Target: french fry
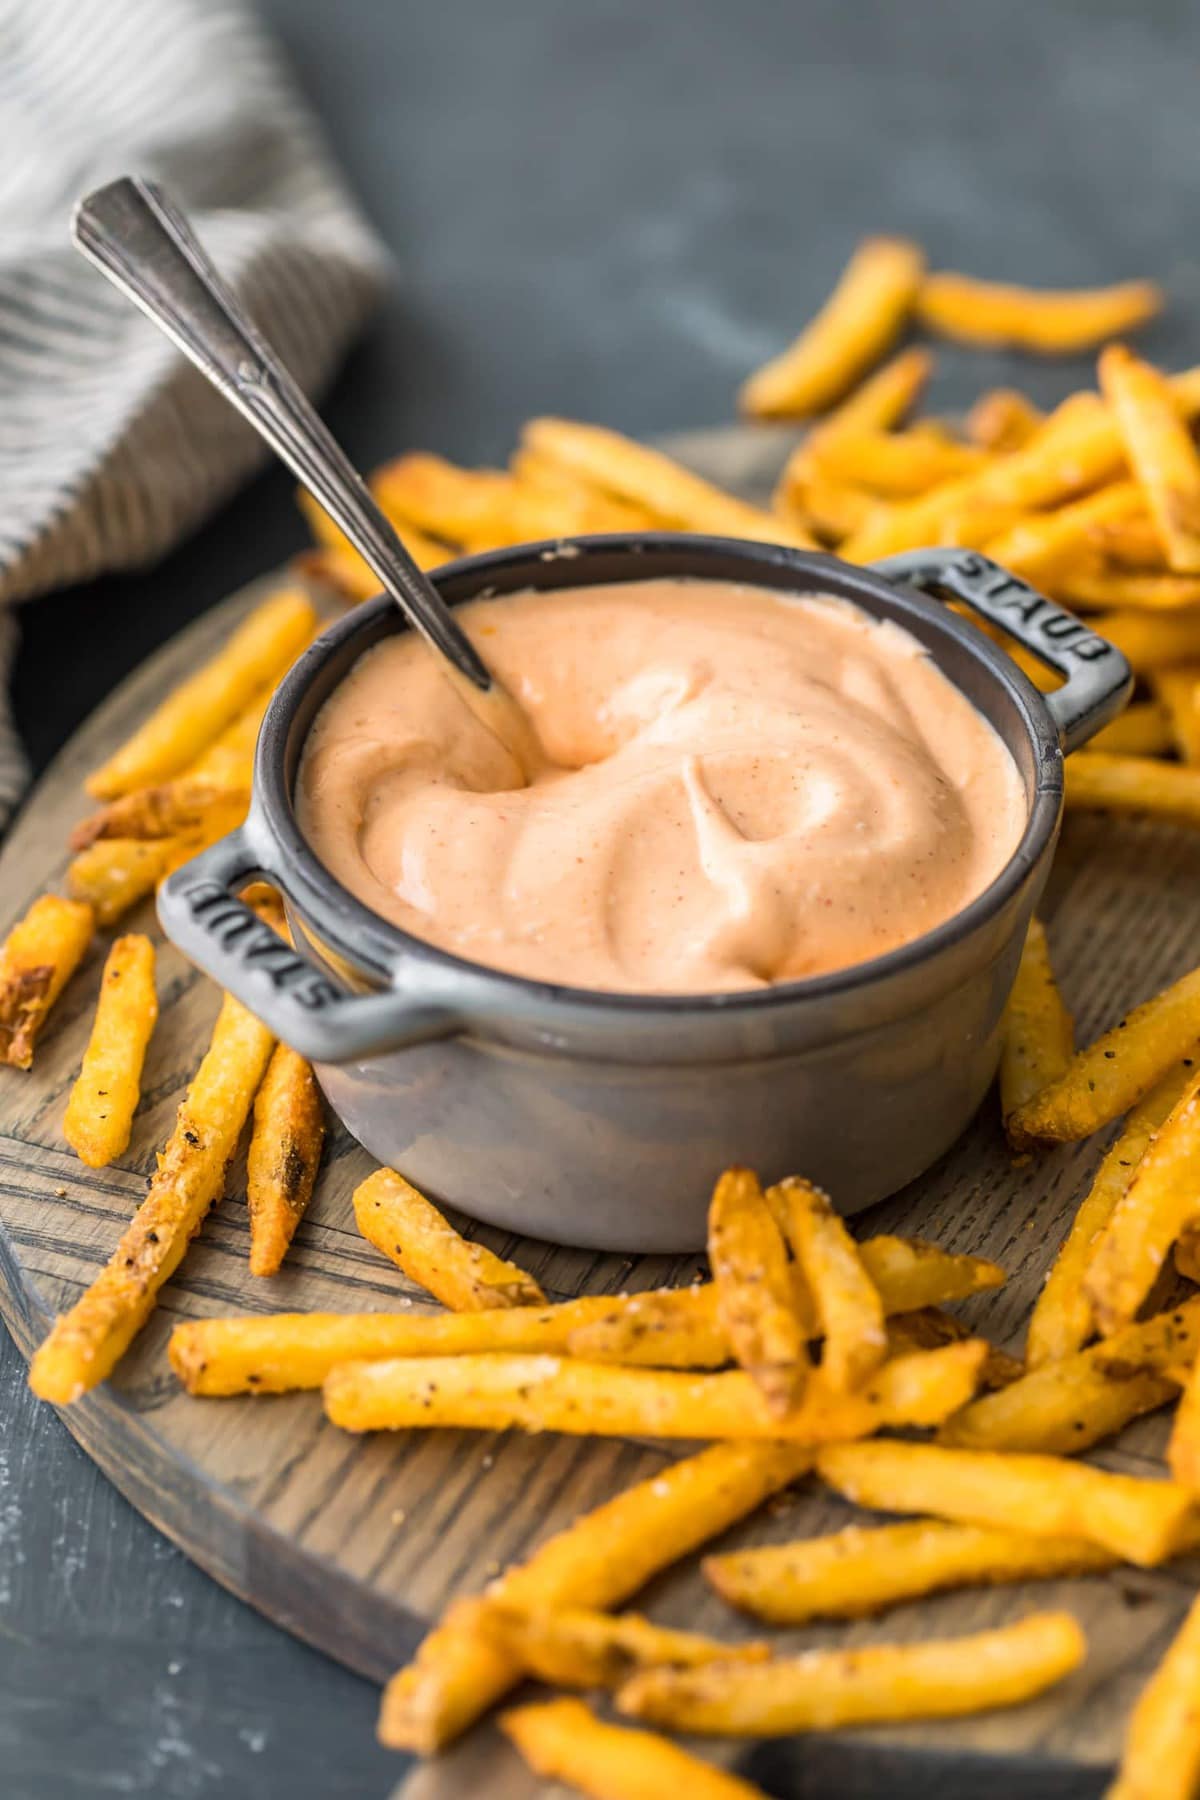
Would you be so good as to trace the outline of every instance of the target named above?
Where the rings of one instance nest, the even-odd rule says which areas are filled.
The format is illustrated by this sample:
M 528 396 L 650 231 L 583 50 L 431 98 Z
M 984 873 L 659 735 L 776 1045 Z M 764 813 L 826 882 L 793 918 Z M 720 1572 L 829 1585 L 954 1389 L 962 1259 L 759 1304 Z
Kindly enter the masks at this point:
M 1004 566 L 1032 580 L 1048 582 L 1065 569 L 1077 572 L 1079 560 L 1088 556 L 1096 526 L 1138 517 L 1145 509 L 1144 497 L 1136 482 L 1117 480 L 1052 512 L 1037 512 L 1027 515 L 987 546 L 988 554 Z
M 522 446 L 569 469 L 605 491 L 649 510 L 668 526 L 679 529 L 709 532 L 808 549 L 816 547 L 810 534 L 713 486 L 664 454 L 604 428 L 553 418 L 529 420 L 522 433 Z
M 761 1391 L 769 1413 L 785 1416 L 801 1392 L 809 1367 L 805 1338 L 794 1300 L 793 1282 L 783 1237 L 756 1177 L 748 1169 L 732 1168 L 718 1179 L 708 1213 L 708 1252 L 716 1293 L 717 1317 L 736 1358 Z
M 1163 304 L 1162 290 L 1152 281 L 1136 280 L 1098 289 L 1042 290 L 976 279 L 948 271 L 926 275 L 916 301 L 917 318 L 929 329 L 960 342 L 975 345 L 1018 348 L 1043 354 L 1069 354 L 1082 351 L 1137 328 L 1158 314 Z
M 1183 572 L 1200 572 L 1200 455 L 1180 415 L 1166 377 L 1123 345 L 1113 344 L 1105 349 L 1099 359 L 1099 384 L 1119 426 L 1130 464 L 1144 490 L 1149 507 L 1161 534 L 1170 568 Z
M 1138 756 L 1162 756 L 1172 748 L 1172 736 L 1164 709 L 1155 700 L 1131 703 L 1122 713 L 1091 740 L 1092 752 Z
M 915 427 L 905 432 L 854 430 L 842 425 L 837 431 L 816 433 L 808 453 L 815 469 L 829 480 L 860 487 L 881 498 L 911 498 L 981 467 L 987 456 L 976 447 L 942 440 Z
M 210 1045 L 187 1092 L 147 1194 L 105 1268 L 69 1312 L 59 1317 L 32 1360 L 28 1381 L 35 1394 L 58 1405 L 68 1405 L 108 1376 L 151 1314 L 160 1288 L 172 1275 L 222 1187 L 226 1170 L 273 1047 L 271 1033 L 231 996 L 225 996 Z
M 95 921 L 92 907 L 78 899 L 67 900 L 55 895 L 41 895 L 12 927 L 0 948 L 0 1061 L 24 1070 L 32 1066 L 35 1043 L 49 1012 L 82 959 L 91 940 Z
M 1176 1484 L 1115 1474 L 1045 1455 L 998 1454 L 907 1442 L 879 1440 L 867 1443 L 840 1443 L 817 1451 L 816 1466 L 822 1480 L 855 1504 L 896 1513 L 916 1513 L 1054 1538 L 1080 1537 L 1140 1566 L 1156 1565 L 1172 1553 L 1192 1511 L 1192 1495 Z
M 975 1335 L 963 1321 L 939 1308 L 931 1307 L 898 1315 L 888 1323 L 887 1336 L 889 1354 L 895 1356 L 915 1351 L 939 1348 L 947 1344 L 963 1342 Z M 985 1339 L 987 1349 L 979 1371 L 979 1384 L 982 1390 L 993 1390 L 1009 1385 L 1022 1377 L 1025 1372 L 1023 1362 Z
M 810 442 L 819 437 L 824 441 L 837 432 L 888 431 L 901 424 L 925 388 L 934 365 L 932 353 L 924 347 L 914 346 L 903 350 L 879 367 L 841 400 L 819 423 L 810 435 Z
M 801 458 L 798 451 L 789 462 L 773 498 L 773 509 L 783 518 L 815 532 L 833 545 L 864 527 L 878 503 L 870 496 L 848 485 L 829 480 L 814 469 L 810 457 Z
M 772 1443 L 716 1445 L 667 1467 L 586 1514 L 538 1548 L 525 1564 L 510 1569 L 488 1588 L 489 1598 L 519 1606 L 609 1608 L 619 1605 L 656 1574 L 726 1529 L 806 1472 L 811 1456 L 802 1449 Z M 413 1662 L 396 1674 L 385 1689 L 379 1724 L 379 1737 L 387 1747 L 431 1755 L 458 1737 L 520 1678 L 520 1667 L 467 1625 L 454 1623 L 452 1615 L 426 1635 Z
M 169 873 L 241 823 L 246 811 L 244 800 L 232 797 L 209 808 L 200 829 L 163 839 L 100 838 L 73 858 L 66 871 L 67 884 L 73 897 L 92 906 L 97 926 L 109 927 L 154 890 Z
M 1127 609 L 1106 613 L 1095 621 L 1096 630 L 1120 649 L 1138 674 L 1142 674 L 1183 662 L 1200 659 L 1200 607 L 1173 612 L 1150 613 Z
M 1200 1035 L 1200 969 L 1194 970 L 1129 1013 L 1091 1045 L 1077 1053 L 1062 1076 L 1009 1117 L 1009 1138 L 1020 1147 L 1041 1141 L 1060 1142 L 1081 1140 L 1132 1109 L 1173 1066 L 1189 1057 Z
M 138 789 L 112 802 L 79 823 L 69 836 L 70 849 L 81 852 L 97 841 L 107 839 L 155 840 L 194 833 L 203 829 L 213 810 L 240 807 L 244 813 L 250 797 L 250 771 L 246 770 L 246 779 L 235 788 L 185 776 L 155 787 Z
M 343 601 L 357 603 L 373 597 L 380 592 L 380 583 L 365 561 L 355 553 L 344 552 L 324 547 L 319 547 L 299 553 L 291 561 L 292 570 L 306 581 L 328 590 Z M 448 560 L 458 552 L 450 552 L 444 560 Z
M 254 753 L 262 723 L 275 690 L 269 686 L 261 690 L 178 779 L 182 781 L 202 782 L 226 791 L 248 788 L 252 782 Z
M 433 453 L 411 452 L 389 461 L 372 474 L 370 488 L 386 514 L 401 529 L 414 527 L 457 543 L 494 532 L 502 534 L 518 485 L 508 472 L 494 469 L 464 469 Z
M 1196 1071 L 1163 1124 L 1152 1137 L 1123 1196 L 1116 1205 L 1095 1246 L 1083 1282 L 1100 1331 L 1107 1337 L 1133 1319 L 1150 1291 L 1171 1248 L 1185 1226 L 1196 1223 L 1200 1212 L 1200 1071 Z
M 719 1321 L 716 1285 L 708 1283 L 672 1290 L 656 1290 L 606 1300 L 604 1310 L 577 1323 L 561 1347 L 578 1360 L 667 1368 L 716 1369 L 732 1360 L 733 1354 L 728 1334 Z
M 616 498 L 605 493 L 572 470 L 530 450 L 518 448 L 509 459 L 509 468 L 520 486 L 557 496 L 560 502 L 569 501 L 582 521 L 571 529 L 614 532 L 654 530 L 659 522 L 648 509 Z
M 366 598 L 380 591 L 379 579 L 314 497 L 302 488 L 297 488 L 297 501 L 318 546 L 332 556 L 334 566 L 342 578 L 352 582 L 355 597 Z M 399 523 L 393 519 L 393 525 L 409 553 L 422 569 L 434 568 L 454 558 L 456 551 L 448 544 L 420 530 L 410 522 Z
M 407 1275 L 454 1311 L 478 1311 L 507 1306 L 545 1305 L 545 1297 L 535 1280 L 514 1264 L 502 1260 L 484 1246 L 464 1239 L 423 1195 L 396 1172 L 382 1167 L 358 1186 L 353 1196 L 356 1221 L 361 1234 Z
M 1141 1693 L 1128 1722 L 1122 1756 L 1115 1782 L 1106 1790 L 1106 1800 L 1191 1800 L 1200 1785 L 1200 1719 L 1195 1698 L 1200 1686 L 1200 1598 L 1194 1602 L 1159 1667 Z
M 1003 1286 L 1007 1276 L 998 1264 L 985 1258 L 951 1253 L 921 1239 L 883 1234 L 862 1241 L 859 1248 L 868 1276 L 883 1297 L 886 1313 L 902 1313 L 933 1305 L 940 1305 Z
M 694 1633 L 666 1628 L 636 1614 L 613 1615 L 600 1611 L 569 1608 L 524 1608 L 484 1597 L 455 1607 L 455 1619 L 466 1617 L 471 1627 L 498 1644 L 508 1657 L 533 1677 L 552 1685 L 583 1689 L 616 1687 L 638 1668 L 657 1666 L 691 1667 L 717 1661 L 765 1661 L 771 1653 L 765 1642 L 730 1644 Z
M 993 459 L 979 471 L 882 513 L 845 545 L 847 560 L 866 561 L 901 550 L 933 543 L 954 542 L 980 548 L 1026 513 L 1055 506 L 1116 478 L 1124 468 L 1124 449 L 1117 423 L 1097 394 L 1078 393 L 1069 397 L 1021 449 Z M 1200 370 L 1192 369 L 1171 379 L 1171 388 L 1182 416 L 1191 417 L 1200 407 Z
M 1118 521 L 1096 522 L 1089 535 L 1089 547 L 1098 559 L 1100 568 L 1109 571 L 1160 572 L 1167 568 L 1161 538 L 1148 510 L 1144 508 L 1142 512 L 1133 517 Z
M 884 1303 L 855 1242 L 824 1194 L 805 1181 L 790 1177 L 770 1189 L 767 1199 L 793 1252 L 814 1307 L 823 1343 L 820 1367 L 822 1380 L 838 1391 L 852 1391 L 864 1385 L 888 1353 Z
M 1189 826 L 1200 824 L 1200 767 L 1186 766 L 1154 759 L 1086 751 L 1073 756 L 1066 768 L 1065 799 L 1067 809 L 1142 814 Z
M 165 781 L 190 765 L 265 685 L 273 685 L 312 638 L 318 619 L 307 594 L 287 588 L 261 604 L 234 630 L 221 652 L 167 697 L 124 745 L 85 781 L 88 792 L 101 800 L 112 800 L 139 788 Z
M 838 400 L 861 374 L 887 350 L 901 331 L 912 309 L 924 269 L 924 256 L 916 245 L 898 238 L 870 238 L 859 244 L 826 305 L 788 349 L 751 375 L 740 391 L 741 410 L 755 416 L 804 416 L 818 411 Z
M 776 1440 L 810 1445 L 864 1435 L 890 1424 L 937 1424 L 966 1403 L 975 1390 L 987 1346 L 974 1339 L 886 1362 L 866 1388 L 853 1395 L 839 1395 L 813 1382 L 801 1403 L 782 1418 L 771 1411 L 753 1379 L 741 1371 L 700 1374 L 585 1363 L 559 1357 L 488 1354 L 343 1364 L 333 1368 L 324 1385 L 325 1407 L 330 1421 L 352 1432 L 444 1427 L 486 1430 L 554 1431 L 595 1436 L 646 1435 L 663 1438 Z
M 920 1519 L 873 1527 L 850 1526 L 835 1534 L 707 1557 L 702 1566 L 706 1580 L 727 1603 L 765 1622 L 792 1627 L 818 1619 L 850 1619 L 872 1615 L 905 1601 L 953 1588 L 1004 1584 L 1101 1572 L 1114 1566 L 1118 1559 L 1109 1551 L 1076 1538 L 1038 1538 L 1020 1531 Z
M 1065 1072 L 1074 1051 L 1074 1026 L 1055 981 L 1045 929 L 1036 917 L 1030 922 L 1015 981 L 1005 1009 L 1002 1027 L 1003 1041 L 1000 1069 L 1001 1113 L 1006 1118 Z
M 601 1722 L 583 1702 L 561 1698 L 506 1711 L 499 1720 L 500 1726 L 534 1773 L 554 1782 L 563 1782 L 595 1800 L 650 1800 L 654 1796 L 683 1793 L 691 1800 L 766 1800 L 761 1789 L 731 1773 L 711 1767 L 657 1734 Z
M 1166 716 L 1173 745 L 1184 763 L 1200 764 L 1200 661 L 1159 671 L 1151 678 L 1154 691 Z
M 1026 1336 L 1026 1362 L 1030 1371 L 1072 1355 L 1082 1347 L 1096 1327 L 1084 1281 L 1098 1238 L 1124 1194 L 1145 1151 L 1193 1076 L 1193 1057 L 1170 1070 L 1127 1116 L 1121 1131 L 1105 1155 L 1035 1303 Z
M 128 1146 L 138 1100 L 145 1053 L 158 1016 L 154 946 L 147 937 L 135 934 L 118 939 L 110 950 L 103 973 L 100 995 L 89 1042 L 66 1108 L 63 1129 L 66 1140 L 88 1167 L 103 1167 L 115 1160 Z
M 693 1670 L 646 1670 L 631 1678 L 617 1693 L 616 1706 L 622 1713 L 691 1733 L 774 1736 L 888 1721 L 953 1716 L 1020 1704 L 1066 1676 L 1084 1660 L 1087 1647 L 1082 1631 L 1070 1613 L 1048 1612 L 1030 1615 L 1018 1623 L 966 1637 L 841 1650 L 822 1649 L 757 1665 L 715 1665 Z
M 1047 573 L 1042 585 L 1053 590 L 1054 596 L 1079 611 L 1090 613 L 1128 610 L 1156 614 L 1186 613 L 1200 605 L 1200 575 L 1168 572 L 1125 571 L 1083 566 L 1068 569 L 1062 574 Z
M 984 393 L 974 404 L 966 418 L 966 435 L 969 441 L 993 453 L 1004 454 L 1024 446 L 1043 422 L 1044 414 L 1024 395 L 1015 389 L 995 389 Z
M 323 1110 L 311 1064 L 290 1048 L 281 1044 L 275 1049 L 255 1100 L 253 1130 L 247 1156 L 247 1202 L 250 1224 L 250 1270 L 255 1277 L 276 1274 L 310 1201 L 317 1174 L 325 1133 Z
M 1197 1374 L 1200 1358 L 1196 1358 L 1192 1363 L 1175 1415 L 1167 1456 L 1168 1463 L 1173 1479 L 1196 1494 L 1200 1492 L 1200 1378 Z
M 1004 1389 L 981 1397 L 942 1427 L 938 1442 L 955 1449 L 1071 1455 L 1114 1433 L 1134 1417 L 1170 1402 L 1179 1386 L 1167 1371 L 1180 1362 L 1191 1364 L 1200 1331 L 1200 1301 L 1191 1301 L 1128 1326 L 1104 1342 L 1039 1367 Z

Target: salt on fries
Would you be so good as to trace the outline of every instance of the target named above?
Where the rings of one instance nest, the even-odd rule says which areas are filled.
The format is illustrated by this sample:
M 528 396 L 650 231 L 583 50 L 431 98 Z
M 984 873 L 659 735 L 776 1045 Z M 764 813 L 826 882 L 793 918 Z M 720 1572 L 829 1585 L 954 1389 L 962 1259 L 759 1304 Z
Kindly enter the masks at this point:
M 955 1716 L 1020 1704 L 1071 1673 L 1086 1657 L 1086 1638 L 1070 1613 L 1050 1612 L 1030 1615 L 1015 1624 L 961 1638 L 840 1650 L 821 1649 L 760 1664 L 719 1664 L 692 1670 L 652 1669 L 633 1676 L 617 1693 L 617 1710 L 640 1719 L 697 1734 L 773 1736 L 887 1721 Z
M 81 1069 L 69 1099 L 63 1121 L 64 1136 L 84 1164 L 94 1168 L 106 1166 L 127 1149 L 139 1098 L 143 1060 L 158 1017 L 154 946 L 146 936 L 135 934 L 119 938 L 111 948 L 103 971 L 99 1001 Z
M 1006 1118 L 1064 1073 L 1074 1051 L 1074 1023 L 1063 1002 L 1053 972 L 1044 924 L 1034 918 L 1030 923 L 1002 1024 L 1003 1042 L 1000 1069 L 1001 1111 Z
M 921 323 L 941 335 L 974 345 L 1012 347 L 1043 354 L 1072 354 L 1133 330 L 1155 316 L 1163 306 L 1162 290 L 1153 282 L 1137 280 L 1093 290 L 1037 290 L 1010 284 L 988 282 L 949 272 L 927 274 L 921 285 L 915 305 Z
M 817 1472 L 831 1487 L 858 1505 L 899 1513 L 919 1513 L 970 1523 L 1019 1530 L 1033 1536 L 1080 1537 L 1132 1563 L 1150 1567 L 1174 1552 L 1192 1511 L 1193 1496 L 1178 1484 L 1119 1475 L 1049 1456 L 962 1450 L 926 1444 L 878 1440 L 867 1443 L 841 1443 L 817 1451 Z
M 46 894 L 35 901 L 9 932 L 0 949 L 0 1061 L 20 1069 L 31 1068 L 36 1040 L 55 1001 L 81 961 L 92 938 L 95 919 L 91 905 Z
M 887 1355 L 887 1335 L 884 1327 L 885 1305 L 855 1241 L 823 1193 L 804 1180 L 790 1178 L 770 1189 L 767 1199 L 796 1258 L 797 1268 L 811 1299 L 823 1345 L 820 1366 L 821 1380 L 834 1390 L 846 1392 L 860 1388 L 874 1373 Z
M 63 1406 L 74 1401 L 109 1374 L 152 1312 L 160 1289 L 181 1262 L 188 1244 L 221 1191 L 225 1173 L 274 1044 L 270 1032 L 230 996 L 226 996 L 208 1049 L 187 1092 L 147 1194 L 104 1270 L 69 1312 L 59 1317 L 31 1362 L 29 1381 L 35 1395 Z
M 509 1570 L 487 1589 L 489 1598 L 519 1606 L 613 1608 L 639 1590 L 652 1576 L 725 1530 L 805 1472 L 811 1459 L 806 1451 L 775 1444 L 720 1444 L 668 1467 L 614 1497 L 541 1545 L 524 1564 Z M 473 1626 L 470 1613 L 458 1624 L 452 1611 L 423 1641 L 413 1662 L 396 1674 L 385 1690 L 379 1728 L 381 1740 L 391 1747 L 429 1755 L 451 1743 L 520 1678 L 520 1667 Z
M 647 1800 L 651 1797 L 681 1792 L 691 1800 L 767 1800 L 762 1790 L 739 1777 L 705 1763 L 658 1734 L 600 1721 L 585 1703 L 575 1699 L 561 1698 L 508 1710 L 499 1718 L 500 1727 L 535 1774 L 567 1785 L 596 1800 Z
M 545 1297 L 535 1280 L 514 1264 L 502 1260 L 484 1246 L 464 1239 L 438 1210 L 405 1179 L 390 1169 L 379 1169 L 356 1189 L 352 1200 L 360 1233 L 408 1276 L 454 1311 L 479 1311 L 495 1307 L 543 1306 Z
M 806 416 L 836 401 L 869 366 L 888 349 L 906 323 L 914 305 L 924 268 L 924 257 L 915 244 L 896 238 L 874 238 L 864 241 L 854 253 L 827 305 L 787 350 L 754 373 L 743 386 L 739 400 L 744 411 L 757 416 Z
M 1110 1569 L 1120 1560 L 1113 1553 L 1076 1538 L 1038 1538 L 1022 1531 L 922 1519 L 872 1527 L 852 1526 L 834 1534 L 707 1557 L 702 1568 L 708 1582 L 727 1603 L 767 1623 L 791 1627 L 819 1619 L 848 1619 L 869 1616 L 906 1601 L 963 1586 L 989 1586 L 1085 1574 Z
M 176 775 L 197 758 L 262 687 L 273 685 L 311 639 L 318 620 L 310 599 L 301 592 L 286 589 L 263 602 L 232 634 L 220 653 L 164 700 L 139 729 L 86 783 L 89 793 L 107 801 Z
M 718 1321 L 739 1363 L 760 1390 L 769 1412 L 779 1417 L 787 1414 L 802 1390 L 809 1367 L 805 1336 L 794 1298 L 794 1287 L 783 1237 L 756 1177 L 749 1170 L 737 1168 L 726 1171 L 716 1184 L 708 1215 L 708 1255 L 714 1278 Z
M 281 1044 L 275 1049 L 254 1102 L 253 1129 L 247 1156 L 247 1204 L 250 1222 L 250 1271 L 257 1276 L 270 1276 L 280 1269 L 298 1224 L 308 1207 L 317 1176 L 324 1139 L 324 1115 L 312 1067 L 298 1053 Z

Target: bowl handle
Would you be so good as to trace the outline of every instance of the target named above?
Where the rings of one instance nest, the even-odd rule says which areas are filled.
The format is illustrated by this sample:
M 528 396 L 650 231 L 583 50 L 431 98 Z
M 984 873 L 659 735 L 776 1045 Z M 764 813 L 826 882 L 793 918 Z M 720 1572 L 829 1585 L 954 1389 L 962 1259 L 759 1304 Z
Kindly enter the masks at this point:
M 1123 654 L 1067 610 L 1037 592 L 1024 581 L 975 550 L 950 548 L 913 551 L 879 560 L 871 566 L 885 578 L 937 593 L 949 593 L 1001 628 L 1044 663 L 1066 678 L 1062 688 L 1041 696 L 1056 725 L 1064 754 L 1078 748 L 1121 711 L 1133 688 L 1133 673 Z
M 280 1039 L 313 1061 L 340 1064 L 449 1035 L 458 1023 L 451 1011 L 397 990 L 361 995 L 338 986 L 281 937 L 235 894 L 255 875 L 274 880 L 245 826 L 227 836 L 172 873 L 158 891 L 158 914 L 166 934 L 191 960 L 259 1017 Z

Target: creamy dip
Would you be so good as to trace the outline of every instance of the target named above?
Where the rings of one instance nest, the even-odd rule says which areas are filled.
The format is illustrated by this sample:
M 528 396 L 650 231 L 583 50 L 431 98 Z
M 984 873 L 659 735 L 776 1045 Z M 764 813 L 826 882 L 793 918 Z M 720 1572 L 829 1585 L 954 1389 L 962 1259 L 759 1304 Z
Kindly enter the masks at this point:
M 301 827 L 323 865 L 373 911 L 417 936 L 476 962 L 547 981 L 591 989 L 675 993 L 744 989 L 839 969 L 897 947 L 952 916 L 985 888 L 1011 856 L 1025 826 L 1026 806 L 1018 769 L 1000 737 L 908 632 L 837 598 L 781 595 L 734 583 L 670 579 L 484 599 L 456 609 L 459 621 L 529 716 L 546 758 L 527 784 L 518 761 L 472 712 L 414 633 L 389 638 L 367 651 L 321 709 L 304 751 L 296 794 Z

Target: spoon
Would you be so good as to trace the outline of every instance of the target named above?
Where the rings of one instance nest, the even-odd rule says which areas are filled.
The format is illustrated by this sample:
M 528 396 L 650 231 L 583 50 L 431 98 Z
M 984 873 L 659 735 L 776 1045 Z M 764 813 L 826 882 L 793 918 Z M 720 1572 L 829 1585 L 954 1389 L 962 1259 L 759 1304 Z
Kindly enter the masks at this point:
M 184 216 L 153 182 L 126 176 L 91 193 L 78 203 L 73 222 L 73 238 L 82 252 L 180 348 L 318 500 L 444 666 L 471 711 L 513 754 L 527 780 L 544 759 L 528 718 L 509 691 L 489 669 L 437 591 L 411 557 L 364 482 L 285 366 L 274 354 L 209 259 Z

